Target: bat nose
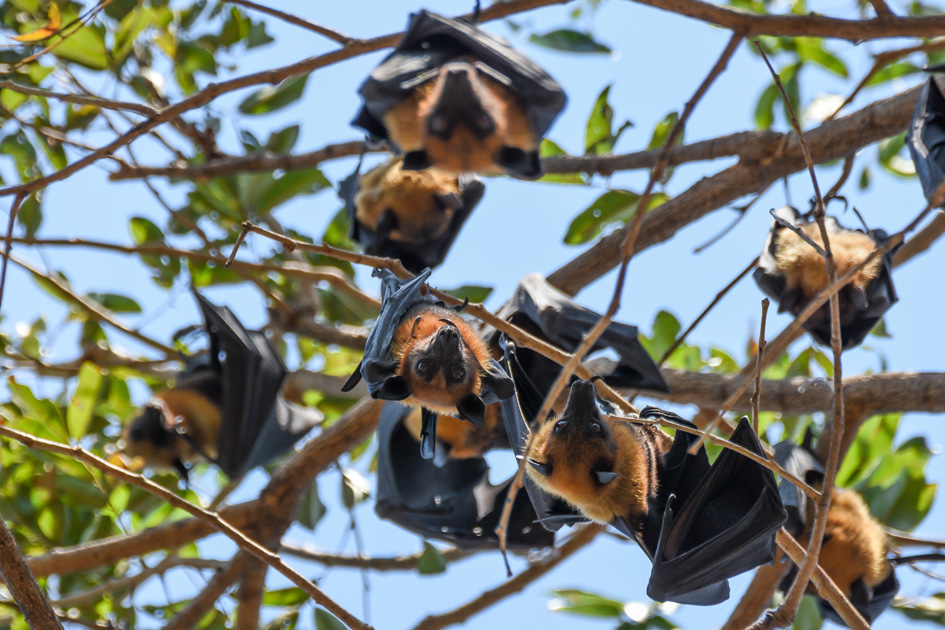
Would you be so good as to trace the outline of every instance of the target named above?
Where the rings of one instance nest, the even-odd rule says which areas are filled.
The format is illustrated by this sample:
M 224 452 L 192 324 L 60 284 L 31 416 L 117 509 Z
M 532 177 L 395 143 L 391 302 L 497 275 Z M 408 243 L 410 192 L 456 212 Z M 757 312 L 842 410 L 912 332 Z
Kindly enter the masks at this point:
M 436 105 L 427 120 L 427 130 L 429 134 L 447 141 L 450 138 L 456 125 L 461 124 L 465 126 L 478 138 L 484 138 L 495 131 L 495 123 L 491 116 L 484 110 L 474 84 L 474 69 L 465 64 L 446 65 L 441 71 L 441 92 Z
M 599 418 L 599 411 L 597 407 L 597 396 L 595 387 L 592 382 L 581 380 L 577 380 L 572 383 L 568 400 L 561 418 L 584 419 Z

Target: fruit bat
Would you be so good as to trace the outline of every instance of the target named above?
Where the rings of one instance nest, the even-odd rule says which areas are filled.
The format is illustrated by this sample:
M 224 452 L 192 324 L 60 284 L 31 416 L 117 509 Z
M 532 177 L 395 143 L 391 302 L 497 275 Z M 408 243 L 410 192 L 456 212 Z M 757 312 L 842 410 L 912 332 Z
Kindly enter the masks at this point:
M 779 304 L 779 312 L 800 313 L 809 301 L 828 285 L 824 259 L 817 251 L 778 220 L 797 226 L 809 238 L 822 248 L 823 244 L 818 227 L 811 214 L 800 215 L 796 209 L 786 205 L 772 212 L 776 217 L 753 276 L 760 288 Z M 843 350 L 858 346 L 882 316 L 898 299 L 892 280 L 891 269 L 895 248 L 882 256 L 875 258 L 857 274 L 855 278 L 838 293 L 840 311 L 841 339 Z M 864 231 L 844 228 L 832 217 L 826 217 L 824 221 L 839 276 L 864 260 L 873 249 L 889 240 L 886 232 L 879 230 Z M 805 322 L 804 327 L 818 343 L 830 346 L 830 303 L 826 303 Z
M 435 439 L 435 454 L 434 463 L 441 467 L 447 458 L 464 459 L 480 457 L 487 451 L 496 447 L 508 447 L 501 409 L 498 402 L 486 406 L 483 425 L 479 426 L 467 421 L 458 419 L 449 415 L 444 415 L 438 418 Z M 421 409 L 415 409 L 405 417 L 403 423 L 414 439 L 419 443 L 423 440 L 424 428 Z
M 613 407 L 598 398 L 593 383 L 579 380 L 572 383 L 566 407 L 561 415 L 542 422 L 526 454 L 526 476 L 545 494 L 563 499 L 573 510 L 544 516 L 557 524 L 588 520 L 609 524 L 638 543 L 653 563 L 646 594 L 654 600 L 711 606 L 729 598 L 728 578 L 773 560 L 776 534 L 786 517 L 772 471 L 726 448 L 710 467 L 704 448 L 690 456 L 687 451 L 696 437 L 678 430 L 673 440 L 654 425 L 635 424 L 613 415 Z M 746 418 L 741 419 L 731 441 L 761 455 L 764 449 Z M 688 426 L 694 426 L 671 413 L 648 406 L 639 415 L 645 419 L 667 418 Z M 545 509 L 549 502 L 537 505 L 535 510 Z
M 513 395 L 513 384 L 499 363 L 490 356 L 485 342 L 461 316 L 457 310 L 449 308 L 429 294 L 420 292 L 431 272 L 428 268 L 412 280 L 401 281 L 388 270 L 375 270 L 374 275 L 381 278 L 381 310 L 368 336 L 363 359 L 342 390 L 349 391 L 364 377 L 371 398 L 396 401 L 422 408 L 421 453 L 426 458 L 434 457 L 437 414 L 450 414 L 478 425 L 484 425 L 486 406 Z
M 835 488 L 831 499 L 821 552 L 818 561 L 820 565 L 865 619 L 871 623 L 889 606 L 898 591 L 899 583 L 888 559 L 888 542 L 882 526 L 871 514 L 861 496 L 852 489 Z M 821 489 L 825 475 L 821 463 L 808 448 L 784 441 L 775 446 L 775 460 L 786 470 L 815 488 Z M 781 480 L 780 492 L 789 517 L 785 526 L 805 548 L 809 541 L 809 531 L 813 522 L 814 510 L 801 490 L 787 480 Z M 822 616 L 841 625 L 846 625 L 827 600 L 816 597 Z M 793 581 L 796 570 L 792 570 L 783 581 L 781 587 L 785 592 Z
M 252 468 L 263 465 L 284 452 L 322 419 L 320 412 L 291 405 L 277 395 L 287 371 L 278 353 L 262 332 L 246 330 L 228 308 L 213 305 L 202 296 L 194 293 L 205 322 L 204 329 L 209 339 L 209 351 L 191 361 L 174 387 L 158 393 L 148 402 L 140 415 L 132 421 L 125 432 L 126 453 L 143 457 L 148 465 L 159 467 L 174 467 L 186 481 L 188 463 L 204 459 L 216 464 L 230 478 L 238 478 Z
M 530 274 L 522 279 L 511 300 L 498 312 L 498 316 L 536 336 L 568 352 L 576 351 L 585 334 L 602 318 L 600 314 L 578 304 L 538 274 Z M 610 349 L 619 357 L 609 372 L 601 375 L 610 386 L 625 388 L 648 389 L 667 392 L 669 388 L 656 365 L 638 340 L 638 329 L 634 326 L 612 321 L 590 351 Z M 529 379 L 534 386 L 528 388 L 540 396 L 539 405 L 560 371 L 560 366 L 536 352 L 521 347 L 514 354 L 520 365 L 519 374 Z M 492 342 L 501 344 L 495 335 Z M 531 413 L 538 413 L 537 405 Z
M 381 412 L 378 429 L 378 481 L 376 511 L 379 515 L 423 536 L 447 541 L 459 547 L 470 548 L 498 548 L 498 539 L 495 532 L 512 478 L 494 487 L 488 480 L 489 467 L 483 457 L 451 458 L 439 466 L 418 454 L 418 443 L 404 422 L 417 411 L 394 403 L 386 403 Z M 537 517 L 527 497 L 520 493 L 513 504 L 508 531 L 508 548 L 523 550 L 554 545 L 554 534 L 534 522 Z
M 541 139 L 565 104 L 566 98 L 560 86 L 538 65 L 514 49 L 505 41 L 465 21 L 450 19 L 424 10 L 411 16 L 407 31 L 394 51 L 375 68 L 359 90 L 365 103 L 352 124 L 385 141 L 404 154 L 404 169 L 418 170 L 433 166 L 456 173 L 478 172 L 487 174 L 506 173 L 520 178 L 533 179 L 542 175 L 538 150 Z
M 911 123 L 906 135 L 906 141 L 926 197 L 930 202 L 936 190 L 945 180 L 945 98 L 934 77 L 930 77 L 920 92 Z M 945 69 L 940 66 L 929 70 L 940 71 Z
M 425 268 L 434 268 L 442 263 L 464 223 L 484 194 L 484 184 L 472 175 L 456 175 L 432 168 L 422 171 L 403 171 L 401 158 L 394 157 L 360 176 L 358 171 L 342 182 L 340 187 L 350 225 L 350 238 L 361 244 L 366 254 L 399 259 L 407 270 L 415 275 Z

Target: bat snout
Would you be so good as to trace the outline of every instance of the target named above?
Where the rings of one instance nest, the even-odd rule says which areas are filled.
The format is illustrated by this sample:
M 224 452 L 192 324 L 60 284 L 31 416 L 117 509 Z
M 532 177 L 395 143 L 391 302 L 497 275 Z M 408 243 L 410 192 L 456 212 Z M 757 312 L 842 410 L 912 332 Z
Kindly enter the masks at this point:
M 606 433 L 597 403 L 597 395 L 595 387 L 591 381 L 576 380 L 571 387 L 567 403 L 563 412 L 555 427 L 555 432 L 575 430 L 592 437 L 604 437 Z
M 441 71 L 441 91 L 436 104 L 427 119 L 427 134 L 448 141 L 457 125 L 464 125 L 477 139 L 483 139 L 496 132 L 495 120 L 483 106 L 475 84 L 475 70 L 465 65 L 445 66 Z

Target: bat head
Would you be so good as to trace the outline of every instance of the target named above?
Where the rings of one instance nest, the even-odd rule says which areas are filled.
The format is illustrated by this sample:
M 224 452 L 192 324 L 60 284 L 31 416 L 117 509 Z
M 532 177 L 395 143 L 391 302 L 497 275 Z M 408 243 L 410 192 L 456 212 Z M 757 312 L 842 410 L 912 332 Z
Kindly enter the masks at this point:
M 156 468 L 174 468 L 186 481 L 187 471 L 182 461 L 181 446 L 178 436 L 165 425 L 164 412 L 160 405 L 149 402 L 142 411 L 126 428 L 124 434 L 125 445 L 124 452 L 131 456 L 143 458 L 148 466 Z
M 437 88 L 438 96 L 426 118 L 426 130 L 429 136 L 448 141 L 460 125 L 464 128 L 475 138 L 481 141 L 498 131 L 500 113 L 492 100 L 485 98 L 484 89 L 475 67 L 468 63 L 448 63 L 441 68 Z

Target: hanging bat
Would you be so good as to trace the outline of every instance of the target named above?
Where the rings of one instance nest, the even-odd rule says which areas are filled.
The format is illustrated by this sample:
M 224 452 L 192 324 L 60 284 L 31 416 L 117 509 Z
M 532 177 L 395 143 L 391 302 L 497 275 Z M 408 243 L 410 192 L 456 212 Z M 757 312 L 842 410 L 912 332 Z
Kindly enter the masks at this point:
M 424 10 L 413 15 L 402 40 L 390 55 L 375 68 L 359 90 L 365 104 L 352 124 L 364 129 L 374 137 L 386 140 L 404 155 L 404 169 L 417 170 L 432 166 L 456 173 L 478 172 L 488 174 L 506 173 L 520 178 L 533 179 L 542 175 L 538 151 L 541 139 L 565 104 L 566 98 L 560 86 L 538 65 L 514 49 L 505 41 L 469 23 L 444 17 Z
M 778 220 L 793 225 L 819 246 L 823 248 L 823 240 L 811 213 L 800 215 L 796 209 L 786 206 L 772 212 L 776 217 L 757 268 L 753 275 L 760 288 L 779 304 L 779 312 L 800 313 L 811 299 L 828 285 L 824 259 L 815 249 Z M 882 256 L 872 259 L 838 294 L 839 301 L 842 348 L 847 349 L 858 346 L 887 310 L 898 300 L 892 280 L 891 269 L 895 248 Z M 879 230 L 863 231 L 844 228 L 832 217 L 826 217 L 825 225 L 839 276 L 866 259 L 873 249 L 889 240 L 886 232 Z M 826 303 L 805 322 L 804 327 L 819 344 L 830 345 L 830 305 Z
M 435 268 L 442 263 L 464 223 L 483 196 L 485 188 L 480 180 L 470 175 L 459 176 L 434 168 L 421 171 L 403 171 L 401 158 L 393 157 L 361 176 L 358 171 L 341 183 L 340 187 L 349 221 L 351 238 L 361 244 L 366 254 L 399 259 L 407 270 L 416 275 L 426 268 Z
M 433 460 L 436 465 L 442 466 L 446 458 L 465 459 L 480 457 L 487 451 L 494 447 L 503 446 L 508 447 L 501 410 L 499 403 L 494 403 L 486 406 L 482 427 L 446 414 L 441 416 L 437 420 L 435 436 L 435 456 Z M 418 443 L 424 440 L 425 435 L 421 409 L 416 408 L 404 418 L 403 424 Z
M 945 98 L 934 77 L 930 77 L 920 92 L 912 121 L 906 135 L 906 141 L 926 198 L 931 201 L 936 190 L 945 180 Z M 926 70 L 937 72 L 945 70 L 941 65 Z
M 378 481 L 376 511 L 379 515 L 423 536 L 447 541 L 459 547 L 470 548 L 498 548 L 498 539 L 494 532 L 500 517 L 511 478 L 495 487 L 488 482 L 489 466 L 481 456 L 461 458 L 451 457 L 439 465 L 418 455 L 418 442 L 406 425 L 417 410 L 388 402 L 382 410 L 378 428 Z M 555 535 L 534 522 L 537 517 L 527 497 L 521 493 L 513 503 L 507 541 L 509 548 L 523 551 L 552 546 Z
M 529 274 L 522 279 L 511 300 L 498 312 L 498 316 L 536 336 L 568 352 L 576 351 L 585 334 L 601 319 L 601 314 L 578 304 L 538 274 Z M 619 357 L 607 371 L 599 374 L 612 387 L 646 389 L 668 392 L 669 388 L 656 365 L 638 340 L 638 329 L 634 326 L 612 321 L 591 349 L 591 353 L 609 349 Z M 515 354 L 520 365 L 519 374 L 530 379 L 541 402 L 560 371 L 560 366 L 536 352 L 520 347 Z M 502 346 L 496 334 L 491 341 Z M 535 406 L 531 413 L 538 413 Z
M 421 290 L 431 271 L 427 269 L 413 279 L 403 282 L 387 270 L 374 270 L 382 283 L 380 312 L 368 336 L 363 360 L 342 389 L 349 392 L 363 377 L 372 398 L 396 401 L 422 408 L 421 453 L 426 458 L 434 458 L 437 414 L 450 414 L 479 426 L 484 424 L 486 406 L 513 395 L 513 385 L 500 364 L 490 356 L 485 342 L 462 317 L 456 309 L 451 309 Z
M 887 538 L 882 526 L 870 513 L 862 497 L 852 489 L 836 488 L 832 495 L 821 551 L 818 563 L 866 620 L 871 623 L 890 605 L 898 590 L 899 584 L 887 555 L 889 551 Z M 824 471 L 819 461 L 808 448 L 784 441 L 775 446 L 775 459 L 783 468 L 817 489 L 822 488 Z M 782 479 L 780 490 L 789 517 L 785 527 L 806 547 L 813 522 L 814 511 L 807 498 L 796 486 Z M 845 624 L 830 604 L 824 599 L 817 597 L 821 615 L 841 625 Z M 787 591 L 797 570 L 792 570 L 782 582 L 781 589 Z
M 567 405 L 560 416 L 543 421 L 525 456 L 527 477 L 546 495 L 563 499 L 572 510 L 544 515 L 557 525 L 586 520 L 609 524 L 638 543 L 653 563 L 646 594 L 654 600 L 711 606 L 729 598 L 728 578 L 771 561 L 774 557 L 775 534 L 786 517 L 771 471 L 732 450 L 724 450 L 710 467 L 703 448 L 695 455 L 687 454 L 694 437 L 679 430 L 672 440 L 654 425 L 639 425 L 614 416 L 609 404 L 600 400 L 592 383 L 578 380 L 572 383 Z M 760 455 L 765 451 L 744 417 L 730 440 Z M 693 425 L 670 413 L 648 406 L 639 415 L 645 419 L 664 417 L 689 426 Z M 549 500 L 536 505 L 536 513 L 552 504 Z
M 204 328 L 209 339 L 209 352 L 193 361 L 174 387 L 157 393 L 125 431 L 126 451 L 131 456 L 140 455 L 152 467 L 173 467 L 187 480 L 187 464 L 203 459 L 214 463 L 231 478 L 238 478 L 252 468 L 263 465 L 284 452 L 322 419 L 320 411 L 293 406 L 277 395 L 287 370 L 272 344 L 262 332 L 246 330 L 228 308 L 215 306 L 195 292 L 205 323 Z

